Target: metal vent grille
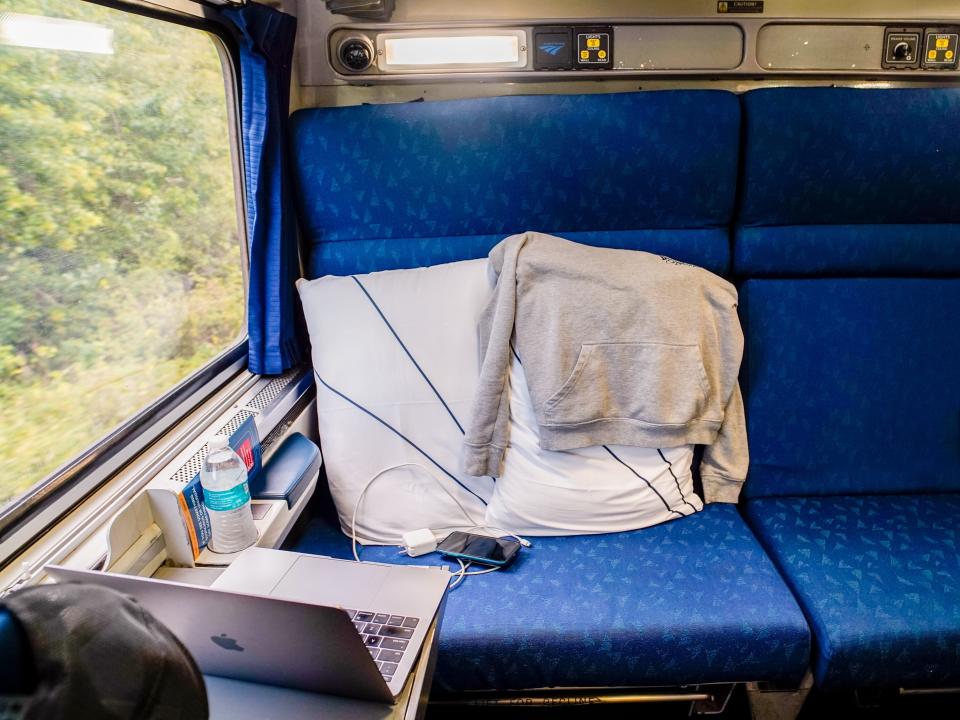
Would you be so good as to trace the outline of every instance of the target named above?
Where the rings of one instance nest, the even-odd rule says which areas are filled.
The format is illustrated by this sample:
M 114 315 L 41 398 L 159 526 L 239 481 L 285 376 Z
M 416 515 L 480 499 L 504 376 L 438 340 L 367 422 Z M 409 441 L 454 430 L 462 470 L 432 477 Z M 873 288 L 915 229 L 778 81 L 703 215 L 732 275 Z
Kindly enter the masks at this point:
M 264 378 L 265 382 L 258 383 L 258 388 L 252 398 L 234 405 L 232 410 L 233 414 L 215 431 L 219 435 L 231 436 L 244 422 L 251 418 L 258 418 L 258 432 L 264 430 L 260 425 L 265 413 L 281 398 L 303 372 L 303 367 L 294 367 L 281 375 L 271 378 Z M 208 447 L 206 442 L 181 465 L 171 474 L 164 474 L 168 481 L 185 487 L 201 470 L 203 461 L 208 453 Z M 289 411 L 279 423 L 271 418 L 268 437 L 261 439 L 261 447 L 265 452 L 271 445 L 290 425 Z M 303 397 L 294 406 L 302 409 Z
M 246 406 L 256 411 L 260 412 L 269 406 L 276 398 L 280 396 L 289 383 L 299 372 L 299 368 L 294 368 L 281 375 L 274 378 L 247 403 Z
M 200 472 L 204 458 L 209 451 L 206 442 L 193 456 L 183 464 L 171 478 L 173 482 L 187 484 Z M 229 436 L 238 429 L 246 419 L 254 414 L 246 410 L 241 410 L 234 415 L 225 425 L 218 430 L 217 434 Z
M 222 435 L 230 436 L 249 418 L 254 414 L 246 410 L 240 410 L 223 426 L 218 430 L 217 434 Z
M 207 453 L 207 445 L 205 445 L 199 450 L 175 473 L 171 479 L 175 482 L 183 484 L 189 483 L 201 469 L 203 459 Z

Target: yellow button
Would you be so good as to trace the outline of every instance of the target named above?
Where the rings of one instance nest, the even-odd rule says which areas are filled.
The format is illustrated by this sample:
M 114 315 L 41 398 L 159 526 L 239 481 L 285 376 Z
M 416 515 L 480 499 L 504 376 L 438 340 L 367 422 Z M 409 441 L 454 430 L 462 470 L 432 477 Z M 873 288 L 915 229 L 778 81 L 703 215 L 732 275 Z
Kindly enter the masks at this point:
M 589 57 L 589 51 L 585 50 L 581 50 L 580 53 L 580 58 L 583 59 L 588 59 Z
M 949 47 L 949 38 L 936 38 L 936 48 L 945 48 Z
M 599 50 L 598 53 L 598 58 L 601 59 L 605 59 L 607 55 L 606 51 L 604 50 Z
M 948 61 L 954 57 L 954 51 L 948 49 L 945 53 L 945 57 Z
M 936 59 L 937 55 L 937 51 L 933 49 L 929 50 L 927 55 L 928 59 Z
M 600 45 L 600 38 L 587 38 L 587 48 L 598 48 Z

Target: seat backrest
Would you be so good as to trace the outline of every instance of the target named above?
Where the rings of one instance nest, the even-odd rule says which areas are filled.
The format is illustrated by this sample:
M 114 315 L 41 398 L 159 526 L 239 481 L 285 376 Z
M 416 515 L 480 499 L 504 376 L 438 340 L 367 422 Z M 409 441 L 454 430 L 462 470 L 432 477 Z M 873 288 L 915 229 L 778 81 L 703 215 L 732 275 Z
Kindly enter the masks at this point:
M 740 107 L 735 95 L 722 91 L 665 91 L 618 94 L 514 96 L 479 99 L 300 110 L 291 117 L 291 140 L 301 227 L 311 248 L 308 274 L 312 277 L 421 266 L 481 257 L 505 236 L 530 229 L 557 234 L 582 243 L 652 251 L 723 273 L 729 268 L 729 225 L 733 214 L 739 149 Z
M 740 310 L 746 336 L 745 362 L 742 374 L 752 456 L 746 496 L 960 491 L 960 211 L 960 89 L 863 90 L 831 88 L 784 88 L 753 91 L 743 96 L 745 130 L 740 199 L 734 249 L 734 272 L 743 279 Z

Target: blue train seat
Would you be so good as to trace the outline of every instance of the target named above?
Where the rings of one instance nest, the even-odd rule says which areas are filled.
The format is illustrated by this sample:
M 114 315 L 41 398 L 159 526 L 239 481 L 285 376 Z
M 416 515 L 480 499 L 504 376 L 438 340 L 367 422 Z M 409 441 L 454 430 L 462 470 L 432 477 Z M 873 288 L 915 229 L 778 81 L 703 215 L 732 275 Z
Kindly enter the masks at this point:
M 814 632 L 814 677 L 823 688 L 960 685 L 960 428 L 960 332 L 960 190 L 955 180 L 960 172 L 960 90 L 863 90 L 832 88 L 785 88 L 752 91 L 743 96 L 745 126 L 741 197 L 734 248 L 734 272 L 743 279 L 740 310 L 746 336 L 746 357 L 742 375 L 751 450 L 751 468 L 746 487 L 746 516 L 799 599 Z
M 736 192 L 741 108 L 736 94 L 717 91 L 667 91 L 608 95 L 505 97 L 473 100 L 301 110 L 292 116 L 292 143 L 301 226 L 311 249 L 309 275 L 360 273 L 482 257 L 504 236 L 533 228 L 581 242 L 660 253 L 725 274 L 730 266 L 730 228 Z M 732 681 L 773 681 L 798 684 L 809 664 L 809 629 L 797 603 L 734 506 L 712 505 L 693 517 L 634 533 L 541 539 L 511 569 L 471 578 L 450 595 L 441 631 L 436 685 L 446 691 L 529 689 L 543 687 L 672 685 Z M 349 558 L 349 541 L 319 514 L 291 549 Z M 365 559 L 398 562 L 396 548 L 369 548 Z
M 449 594 L 441 630 L 435 685 L 448 692 L 566 687 L 651 686 L 766 680 L 788 684 L 798 684 L 809 660 L 809 630 L 792 596 L 734 505 L 709 505 L 693 516 L 639 531 L 592 536 L 533 538 L 533 548 L 524 551 L 511 567 L 491 574 L 471 577 Z M 314 520 L 296 545 L 296 550 L 351 559 L 350 543 L 335 525 Z M 395 547 L 370 547 L 363 550 L 363 560 L 423 564 L 431 559 L 399 557 Z
M 578 242 L 661 253 L 723 273 L 729 268 L 729 228 L 735 196 L 740 115 L 736 95 L 713 91 L 599 95 L 503 97 L 484 99 L 303 110 L 292 115 L 291 129 L 300 223 L 310 247 L 309 276 L 338 275 L 443 263 L 483 256 L 506 235 L 531 230 L 553 233 Z

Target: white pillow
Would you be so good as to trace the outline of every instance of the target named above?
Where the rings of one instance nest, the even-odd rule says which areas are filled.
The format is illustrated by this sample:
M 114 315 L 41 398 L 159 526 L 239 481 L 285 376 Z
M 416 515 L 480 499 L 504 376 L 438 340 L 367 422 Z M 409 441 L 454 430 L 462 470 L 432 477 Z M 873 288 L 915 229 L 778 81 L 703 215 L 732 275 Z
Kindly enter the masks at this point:
M 567 535 L 615 532 L 643 528 L 702 510 L 702 501 L 693 490 L 691 472 L 693 446 L 684 446 L 659 450 L 624 446 L 600 446 L 561 452 L 540 450 L 535 416 L 522 366 L 515 356 L 510 371 L 510 444 L 504 456 L 504 466 L 487 509 L 487 524 L 524 535 Z
M 316 373 L 319 432 L 327 478 L 343 531 L 350 536 L 353 514 L 360 494 L 369 483 L 357 515 L 356 532 L 361 543 L 400 544 L 402 532 L 429 527 L 440 538 L 455 529 L 467 529 L 484 522 L 485 503 L 494 491 L 492 478 L 473 478 L 459 472 L 463 435 L 457 424 L 466 422 L 479 374 L 476 323 L 491 293 L 486 258 L 416 269 L 387 271 L 353 277 L 329 277 L 297 282 L 311 341 L 313 362 Z M 435 394 L 369 298 L 373 300 L 435 388 Z M 357 406 L 361 406 L 407 437 L 408 442 Z

